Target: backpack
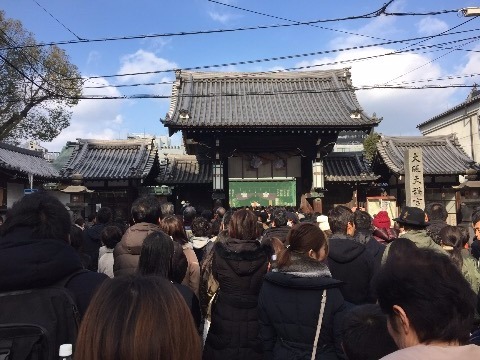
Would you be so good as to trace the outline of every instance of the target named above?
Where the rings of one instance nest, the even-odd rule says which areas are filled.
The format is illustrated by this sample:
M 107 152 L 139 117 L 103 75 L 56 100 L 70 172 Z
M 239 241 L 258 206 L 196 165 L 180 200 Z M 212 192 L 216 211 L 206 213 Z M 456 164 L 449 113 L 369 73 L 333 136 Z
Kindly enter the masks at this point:
M 74 276 L 87 271 L 82 269 L 72 274 L 53 285 L 44 288 L 12 291 L 0 293 L 0 360 L 49 360 L 58 359 L 58 351 L 61 344 L 74 344 L 76 339 L 80 317 L 75 301 L 66 286 Z

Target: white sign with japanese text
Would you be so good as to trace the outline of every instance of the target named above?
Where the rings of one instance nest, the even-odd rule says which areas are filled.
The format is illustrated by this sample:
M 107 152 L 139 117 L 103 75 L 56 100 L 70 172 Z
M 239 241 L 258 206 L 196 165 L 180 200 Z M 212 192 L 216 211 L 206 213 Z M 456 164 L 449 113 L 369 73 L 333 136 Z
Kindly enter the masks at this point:
M 405 184 L 406 202 L 406 206 L 417 207 L 423 210 L 425 206 L 425 193 L 423 171 L 423 158 L 422 149 L 418 148 L 406 150 L 404 163 L 405 169 Z

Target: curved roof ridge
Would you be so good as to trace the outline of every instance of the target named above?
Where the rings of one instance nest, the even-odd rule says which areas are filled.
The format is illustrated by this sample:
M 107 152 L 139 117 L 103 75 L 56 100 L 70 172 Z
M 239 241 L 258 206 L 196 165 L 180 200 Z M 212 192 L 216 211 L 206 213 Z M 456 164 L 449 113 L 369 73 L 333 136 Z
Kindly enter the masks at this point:
M 333 74 L 345 76 L 343 75 L 349 72 L 349 68 L 341 68 L 337 69 L 304 71 L 289 71 L 267 72 L 228 72 L 214 71 L 206 72 L 182 70 L 178 71 L 177 78 L 188 79 L 188 77 L 192 77 L 194 79 L 209 79 L 244 78 L 252 79 L 259 78 L 287 79 L 308 78 L 329 77 Z

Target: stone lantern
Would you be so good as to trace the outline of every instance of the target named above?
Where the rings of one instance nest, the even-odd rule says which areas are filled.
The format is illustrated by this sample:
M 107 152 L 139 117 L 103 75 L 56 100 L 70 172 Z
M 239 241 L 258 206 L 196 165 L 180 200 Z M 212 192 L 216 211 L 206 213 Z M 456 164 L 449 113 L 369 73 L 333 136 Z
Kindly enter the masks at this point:
M 71 184 L 61 191 L 70 195 L 70 202 L 66 204 L 69 207 L 73 214 L 72 222 L 81 217 L 81 211 L 84 210 L 87 205 L 85 198 L 85 194 L 92 193 L 93 191 L 82 185 L 83 181 L 83 177 L 80 173 L 76 173 L 71 176 Z

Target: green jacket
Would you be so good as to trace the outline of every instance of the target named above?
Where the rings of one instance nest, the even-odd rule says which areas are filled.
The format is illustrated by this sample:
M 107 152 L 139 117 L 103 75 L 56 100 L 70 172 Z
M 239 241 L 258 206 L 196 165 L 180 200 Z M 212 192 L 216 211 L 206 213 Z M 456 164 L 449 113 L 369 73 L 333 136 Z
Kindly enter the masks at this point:
M 446 251 L 439 245 L 434 242 L 431 237 L 427 235 L 427 230 L 409 230 L 409 231 L 399 236 L 401 238 L 406 238 L 410 240 L 415 243 L 418 248 L 429 248 L 437 251 L 446 255 L 448 255 Z M 385 263 L 388 256 L 390 246 L 394 241 L 387 245 L 384 253 L 382 259 L 382 264 Z
M 462 252 L 463 263 L 462 268 L 462 272 L 465 278 L 469 283 L 476 294 L 478 294 L 480 286 L 480 270 L 477 263 L 476 259 L 472 255 L 468 254 L 466 255 Z

